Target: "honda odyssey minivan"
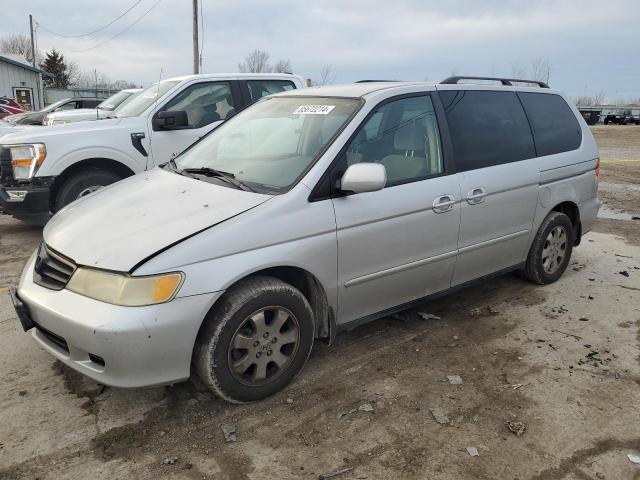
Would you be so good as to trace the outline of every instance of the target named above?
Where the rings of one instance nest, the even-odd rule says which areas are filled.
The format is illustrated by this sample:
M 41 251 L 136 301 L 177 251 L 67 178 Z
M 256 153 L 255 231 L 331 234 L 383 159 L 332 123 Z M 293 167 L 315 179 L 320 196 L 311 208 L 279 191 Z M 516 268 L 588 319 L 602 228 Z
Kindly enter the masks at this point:
M 566 269 L 572 251 L 597 218 L 599 161 L 596 144 L 580 113 L 560 94 L 539 81 L 516 87 L 514 80 L 499 79 L 500 85 L 462 83 L 458 76 L 440 83 L 369 82 L 289 91 L 265 98 L 232 118 L 171 161 L 75 201 L 57 213 L 44 229 L 42 243 L 27 263 L 12 299 L 23 326 L 43 348 L 67 365 L 101 383 L 121 387 L 139 387 L 182 382 L 194 371 L 210 389 L 226 400 L 239 403 L 257 400 L 281 390 L 300 372 L 316 339 L 331 339 L 337 333 L 487 277 L 515 270 L 537 285 L 555 282 Z

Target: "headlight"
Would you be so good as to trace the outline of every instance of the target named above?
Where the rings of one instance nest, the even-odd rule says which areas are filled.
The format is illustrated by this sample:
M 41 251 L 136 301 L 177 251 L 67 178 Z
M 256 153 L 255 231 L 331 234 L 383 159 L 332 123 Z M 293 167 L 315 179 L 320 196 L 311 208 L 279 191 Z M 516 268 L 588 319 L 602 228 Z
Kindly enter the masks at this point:
M 67 285 L 67 289 L 84 296 L 108 303 L 123 306 L 143 306 L 167 302 L 173 299 L 183 281 L 184 275 L 179 272 L 152 276 L 134 277 L 124 274 L 120 274 L 85 268 L 77 268 Z
M 46 149 L 44 144 L 28 144 L 24 145 L 10 145 L 6 147 L 10 150 L 11 161 L 14 178 L 18 180 L 26 180 L 32 178 L 46 157 Z

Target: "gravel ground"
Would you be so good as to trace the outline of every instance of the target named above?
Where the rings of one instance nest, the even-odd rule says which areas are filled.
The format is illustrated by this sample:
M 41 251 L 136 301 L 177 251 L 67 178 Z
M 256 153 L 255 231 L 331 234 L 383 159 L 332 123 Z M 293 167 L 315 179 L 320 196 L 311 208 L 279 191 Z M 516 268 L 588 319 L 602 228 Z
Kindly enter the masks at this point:
M 640 128 L 629 126 L 594 127 L 603 160 L 602 197 L 610 211 L 625 218 L 601 218 L 576 251 L 563 279 L 551 286 L 535 286 L 508 275 L 341 335 L 332 347 L 318 342 L 307 367 L 294 384 L 280 394 L 254 405 L 232 406 L 214 398 L 190 382 L 169 387 L 141 390 L 124 390 L 101 387 L 57 363 L 21 331 L 5 289 L 16 282 L 23 264 L 39 240 L 41 231 L 0 215 L 0 479 L 206 479 L 315 479 L 324 474 L 342 472 L 336 479 L 567 479 L 640 479 L 640 466 L 629 461 L 627 454 L 640 453 L 640 221 L 629 219 L 640 212 L 640 163 L 619 160 L 640 160 Z M 235 425 L 237 442 L 226 443 L 221 425 Z M 518 436 L 508 428 L 507 422 L 522 422 L 525 432 Z M 449 424 L 437 423 L 432 409 L 448 418 Z M 435 314 L 442 319 L 423 320 L 418 312 Z M 446 376 L 459 375 L 463 382 L 453 386 Z M 472 458 L 466 447 L 475 447 L 479 455 Z

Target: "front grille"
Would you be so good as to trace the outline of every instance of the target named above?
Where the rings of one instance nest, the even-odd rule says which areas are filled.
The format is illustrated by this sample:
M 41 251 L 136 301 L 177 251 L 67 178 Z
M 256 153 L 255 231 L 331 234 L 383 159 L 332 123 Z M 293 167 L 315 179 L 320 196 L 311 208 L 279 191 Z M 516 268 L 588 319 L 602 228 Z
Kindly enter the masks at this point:
M 69 349 L 66 340 L 62 337 L 36 324 L 35 326 L 38 331 L 51 342 L 58 347 L 63 350 L 67 353 L 69 353 Z
M 5 148 L 0 148 L 0 184 L 7 185 L 13 182 L 13 172 L 11 162 L 10 150 Z
M 34 282 L 44 287 L 55 290 L 62 290 L 67 284 L 75 270 L 76 266 L 74 262 L 49 248 L 43 241 L 39 248 L 34 269 Z

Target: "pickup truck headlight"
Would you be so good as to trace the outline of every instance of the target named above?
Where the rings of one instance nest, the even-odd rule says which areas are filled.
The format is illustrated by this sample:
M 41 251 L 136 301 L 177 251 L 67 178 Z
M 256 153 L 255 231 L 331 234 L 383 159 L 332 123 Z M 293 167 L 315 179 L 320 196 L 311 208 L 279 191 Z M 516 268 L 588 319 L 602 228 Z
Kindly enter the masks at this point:
M 67 289 L 84 296 L 115 305 L 126 306 L 144 306 L 168 302 L 173 299 L 184 279 L 184 275 L 179 272 L 149 276 L 134 277 L 124 274 L 115 273 L 81 267 L 76 270 L 67 285 Z
M 11 161 L 14 178 L 18 180 L 27 180 L 32 178 L 40 166 L 44 162 L 46 155 L 46 148 L 44 144 L 27 144 L 23 145 L 12 145 L 6 146 L 10 151 Z

